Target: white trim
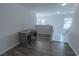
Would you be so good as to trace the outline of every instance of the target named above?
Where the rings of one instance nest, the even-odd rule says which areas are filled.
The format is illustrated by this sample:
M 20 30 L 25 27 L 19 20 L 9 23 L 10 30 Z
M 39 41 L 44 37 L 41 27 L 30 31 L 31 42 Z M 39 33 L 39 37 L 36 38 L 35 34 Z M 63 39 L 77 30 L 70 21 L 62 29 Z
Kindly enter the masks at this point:
M 69 41 L 68 43 L 69 45 L 72 49 L 76 55 L 77 56 L 79 56 L 79 55 L 75 49 L 72 45 L 72 43 L 71 45 Z
M 0 55 L 11 49 L 20 43 L 17 43 L 7 49 L 1 52 Z

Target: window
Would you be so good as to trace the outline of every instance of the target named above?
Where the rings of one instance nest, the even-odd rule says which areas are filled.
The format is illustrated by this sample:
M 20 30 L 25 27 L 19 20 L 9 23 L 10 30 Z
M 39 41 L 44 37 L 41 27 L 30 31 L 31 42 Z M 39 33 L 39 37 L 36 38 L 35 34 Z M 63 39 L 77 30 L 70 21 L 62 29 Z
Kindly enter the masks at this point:
M 72 18 L 64 18 L 64 29 L 69 29 L 71 27 L 72 23 Z
M 37 19 L 36 22 L 36 24 L 41 25 L 46 25 L 47 24 L 47 20 L 45 19 Z
M 47 24 L 47 20 L 45 15 L 40 14 L 36 14 L 36 25 L 46 25 Z

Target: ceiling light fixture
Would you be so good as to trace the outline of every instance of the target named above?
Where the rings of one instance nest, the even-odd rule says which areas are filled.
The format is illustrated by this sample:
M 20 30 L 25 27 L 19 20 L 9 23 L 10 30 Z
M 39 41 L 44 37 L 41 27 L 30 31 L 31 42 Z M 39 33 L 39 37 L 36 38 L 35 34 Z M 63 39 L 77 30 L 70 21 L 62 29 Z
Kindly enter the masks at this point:
M 57 11 L 57 14 L 60 14 L 60 11 Z
M 64 6 L 68 3 L 63 3 L 62 6 Z

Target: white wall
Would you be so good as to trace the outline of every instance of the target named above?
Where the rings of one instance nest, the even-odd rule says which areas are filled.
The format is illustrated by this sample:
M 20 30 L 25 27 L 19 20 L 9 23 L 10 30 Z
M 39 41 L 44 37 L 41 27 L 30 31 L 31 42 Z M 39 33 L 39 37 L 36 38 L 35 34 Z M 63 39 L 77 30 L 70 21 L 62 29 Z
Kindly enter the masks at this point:
M 67 40 L 66 39 L 62 40 L 60 38 L 61 33 L 63 35 L 64 30 L 63 25 L 64 27 L 64 18 L 68 17 L 72 17 L 72 14 L 54 14 L 56 15 L 51 15 L 48 19 L 48 24 L 52 26 L 53 26 L 54 33 L 52 41 L 53 40 L 63 42 L 67 42 Z
M 73 21 L 71 30 L 69 31 L 68 38 L 68 42 L 76 54 L 79 55 L 79 3 L 76 7 L 75 12 L 73 17 Z
M 33 12 L 29 11 L 25 8 L 18 4 L 0 4 L 0 54 L 1 54 L 12 47 L 19 43 L 18 40 L 17 32 L 27 29 L 32 28 L 34 26 L 35 14 Z

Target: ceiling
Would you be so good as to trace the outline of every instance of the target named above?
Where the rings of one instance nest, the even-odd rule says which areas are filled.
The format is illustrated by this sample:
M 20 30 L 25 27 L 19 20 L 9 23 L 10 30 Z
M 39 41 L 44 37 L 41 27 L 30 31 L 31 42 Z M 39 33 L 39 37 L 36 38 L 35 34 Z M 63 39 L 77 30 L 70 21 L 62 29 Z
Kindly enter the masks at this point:
M 74 4 L 72 3 L 68 4 L 64 6 L 63 7 L 61 3 L 22 3 L 24 4 L 19 4 L 22 5 L 24 7 L 25 7 L 29 10 L 39 13 L 57 13 L 55 12 L 60 11 L 61 13 L 65 13 L 63 12 L 68 13 L 72 13 L 74 10 Z

